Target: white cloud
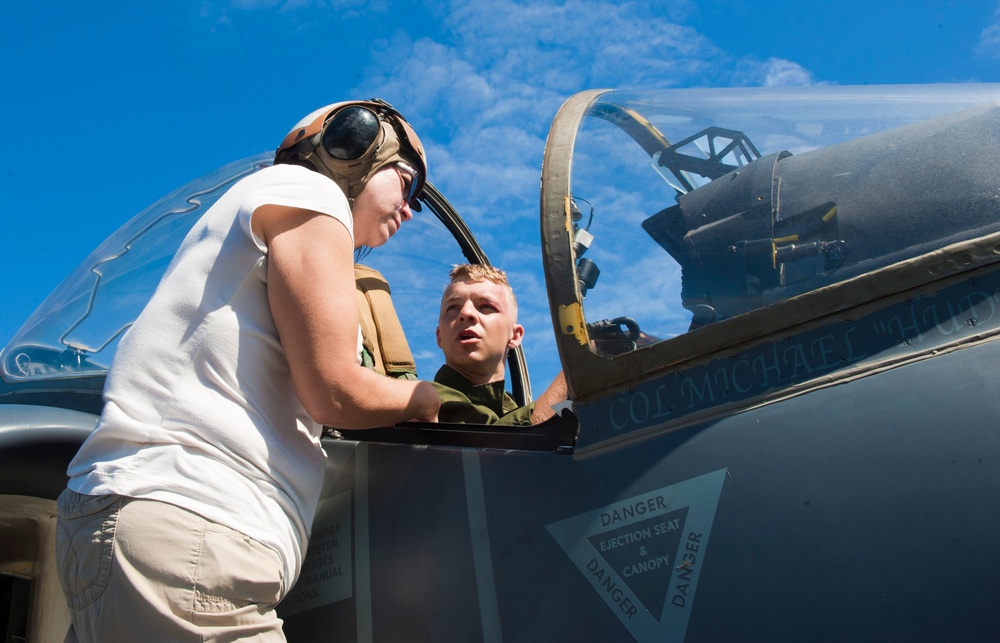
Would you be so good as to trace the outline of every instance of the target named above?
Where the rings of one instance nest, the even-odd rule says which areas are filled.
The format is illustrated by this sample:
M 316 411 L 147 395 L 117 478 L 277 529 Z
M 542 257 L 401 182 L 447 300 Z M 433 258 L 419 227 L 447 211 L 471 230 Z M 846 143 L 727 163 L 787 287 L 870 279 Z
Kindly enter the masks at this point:
M 798 64 L 788 60 L 776 58 L 771 58 L 763 65 L 764 79 L 763 86 L 800 86 L 813 84 L 812 76 L 808 71 Z
M 993 14 L 991 23 L 981 32 L 979 41 L 975 49 L 976 53 L 983 56 L 1000 59 L 1000 5 Z
M 677 24 L 663 8 L 652 9 L 637 3 L 571 1 L 567 2 L 522 2 L 477 0 L 456 3 L 448 22 L 464 42 L 475 44 L 471 58 L 489 66 L 497 73 L 513 78 L 518 77 L 557 91 L 573 91 L 585 86 L 633 86 L 637 83 L 669 86 L 701 67 L 687 64 L 716 54 L 714 47 L 693 29 Z
M 724 54 L 693 29 L 671 21 L 669 15 L 680 16 L 689 8 L 680 2 L 671 14 L 630 3 L 569 1 L 521 3 L 510 0 L 455 0 L 442 16 L 447 32 L 435 41 L 428 38 L 413 40 L 402 31 L 373 46 L 377 53 L 360 93 L 380 95 L 401 106 L 429 147 L 432 181 L 442 187 L 472 224 L 482 217 L 488 223 L 498 200 L 515 211 L 537 213 L 538 179 L 546 131 L 560 104 L 574 92 L 591 87 L 667 87 L 706 82 Z
M 799 86 L 816 84 L 810 72 L 799 64 L 783 58 L 770 58 L 764 61 L 751 58 L 745 58 L 741 60 L 734 61 L 729 84 L 736 86 L 768 87 L 779 86 Z
M 430 180 L 442 190 L 466 220 L 493 261 L 508 271 L 521 299 L 521 320 L 527 331 L 525 346 L 533 374 L 547 380 L 558 369 L 541 269 L 538 211 L 540 169 L 548 128 L 560 105 L 573 93 L 590 88 L 644 89 L 716 85 L 799 85 L 813 82 L 809 72 L 792 61 L 775 58 L 763 62 L 739 58 L 720 49 L 696 30 L 681 23 L 691 6 L 683 1 L 668 9 L 641 4 L 583 0 L 522 2 L 511 0 L 454 0 L 439 13 L 445 30 L 440 36 L 415 39 L 401 31 L 372 44 L 373 60 L 358 94 L 382 96 L 399 106 L 413 123 L 428 149 Z

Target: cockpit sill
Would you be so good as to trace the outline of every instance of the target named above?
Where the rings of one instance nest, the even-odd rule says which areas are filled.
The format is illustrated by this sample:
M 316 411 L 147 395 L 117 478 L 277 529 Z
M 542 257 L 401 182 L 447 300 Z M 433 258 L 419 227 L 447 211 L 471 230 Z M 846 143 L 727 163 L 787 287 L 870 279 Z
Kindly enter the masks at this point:
M 580 424 L 573 412 L 564 409 L 561 413 L 538 425 L 520 427 L 489 425 L 407 422 L 392 427 L 350 431 L 327 428 L 324 434 L 327 438 L 379 443 L 454 447 L 467 448 L 549 452 L 567 454 L 572 452 Z
M 40 380 L 12 381 L 0 380 L 0 405 L 10 404 L 15 405 L 30 405 L 38 407 L 55 407 L 99 415 L 103 407 L 103 399 L 102 394 L 106 375 L 100 374 Z

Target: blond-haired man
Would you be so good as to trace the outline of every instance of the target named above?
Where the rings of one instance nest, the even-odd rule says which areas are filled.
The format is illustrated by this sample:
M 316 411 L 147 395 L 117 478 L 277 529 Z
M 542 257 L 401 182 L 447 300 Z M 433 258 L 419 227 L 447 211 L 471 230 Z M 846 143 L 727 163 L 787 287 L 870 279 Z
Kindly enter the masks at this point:
M 566 398 L 566 383 L 561 373 L 535 403 L 519 407 L 504 389 L 507 352 L 522 344 L 524 327 L 517 323 L 517 301 L 504 271 L 492 266 L 477 264 L 462 264 L 454 267 L 449 274 L 450 282 L 443 293 L 436 333 L 437 342 L 445 357 L 445 363 L 435 376 L 436 387 L 442 400 L 439 421 L 488 424 L 527 425 L 542 422 L 555 414 L 551 405 Z

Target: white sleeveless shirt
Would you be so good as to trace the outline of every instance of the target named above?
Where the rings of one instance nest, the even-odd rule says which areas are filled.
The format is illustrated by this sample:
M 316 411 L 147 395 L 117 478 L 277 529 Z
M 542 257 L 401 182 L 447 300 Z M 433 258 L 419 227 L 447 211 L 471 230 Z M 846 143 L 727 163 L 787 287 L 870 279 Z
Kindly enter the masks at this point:
M 262 170 L 239 181 L 208 210 L 188 234 L 149 303 L 120 342 L 105 385 L 105 407 L 98 426 L 69 465 L 70 489 L 88 495 L 118 494 L 167 502 L 239 531 L 278 551 L 285 565 L 284 589 L 290 589 L 300 569 L 324 476 L 325 455 L 320 442 L 321 427 L 308 416 L 295 394 L 287 360 L 278 338 L 267 298 L 267 246 L 251 232 L 251 216 L 258 206 L 270 204 L 308 209 L 333 216 L 352 231 L 351 207 L 341 189 L 329 178 L 299 166 L 279 165 Z

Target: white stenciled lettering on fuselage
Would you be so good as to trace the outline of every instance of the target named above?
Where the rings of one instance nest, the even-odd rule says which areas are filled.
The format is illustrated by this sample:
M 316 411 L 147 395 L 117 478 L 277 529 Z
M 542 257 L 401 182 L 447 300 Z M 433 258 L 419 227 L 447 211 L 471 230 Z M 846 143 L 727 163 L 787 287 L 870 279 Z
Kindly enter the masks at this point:
M 592 575 L 598 586 L 605 591 L 610 601 L 620 609 L 624 618 L 630 620 L 638 613 L 638 609 L 630 596 L 626 594 L 626 590 L 616 582 L 614 578 L 602 564 L 592 558 L 587 565 L 587 569 Z
M 696 576 L 699 550 L 701 546 L 700 542 L 702 538 L 701 534 L 690 532 L 682 550 L 680 562 L 676 567 L 678 571 L 672 589 L 670 604 L 678 608 L 686 608 L 693 579 Z
M 637 386 L 625 393 L 616 394 L 594 405 L 580 405 L 584 425 L 594 428 L 593 438 L 604 439 L 611 433 L 620 433 L 657 425 L 701 409 L 752 398 L 783 387 L 801 383 L 866 361 L 910 354 L 917 350 L 929 350 L 971 332 L 983 333 L 985 324 L 1000 325 L 1000 288 L 968 290 L 966 283 L 964 288 L 955 287 L 949 291 L 951 295 L 917 298 L 858 319 L 831 322 L 829 326 L 761 345 L 740 353 L 683 371 L 679 371 Z M 580 446 L 587 446 L 589 431 L 581 433 Z

